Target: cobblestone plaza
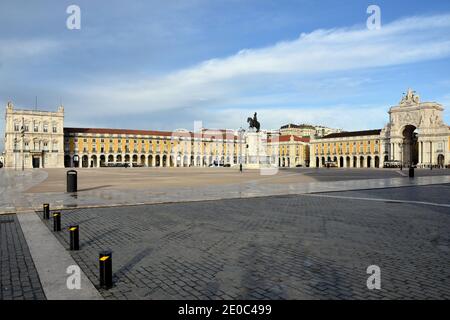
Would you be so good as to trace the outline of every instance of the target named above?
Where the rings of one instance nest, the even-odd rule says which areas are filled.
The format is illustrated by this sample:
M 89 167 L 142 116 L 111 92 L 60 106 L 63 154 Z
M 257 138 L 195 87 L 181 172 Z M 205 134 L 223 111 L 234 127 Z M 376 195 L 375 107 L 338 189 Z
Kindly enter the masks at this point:
M 54 182 L 58 186 L 59 171 L 51 172 L 45 178 L 35 175 L 22 183 L 26 192 L 16 196 L 17 214 L 5 212 L 1 217 L 1 269 L 2 299 L 52 299 L 48 287 L 56 288 L 56 283 L 50 283 L 42 261 L 49 258 L 44 246 L 34 244 L 32 238 L 44 228 L 48 234 L 46 242 L 59 247 L 72 263 L 78 265 L 92 288 L 103 299 L 406 299 L 450 299 L 450 274 L 447 267 L 450 256 L 450 173 L 446 170 L 418 170 L 414 179 L 408 178 L 399 170 L 335 169 L 285 169 L 271 180 L 259 178 L 254 173 L 244 172 L 252 182 L 247 185 L 260 192 L 260 196 L 244 195 L 226 198 L 225 192 L 230 192 L 230 185 L 246 185 L 233 169 L 218 171 L 192 168 L 183 173 L 155 172 L 155 177 L 172 179 L 186 174 L 185 181 L 192 181 L 188 176 L 202 174 L 208 183 L 208 175 L 216 175 L 216 185 L 209 185 L 209 189 L 222 193 L 220 199 L 209 198 L 214 193 L 203 193 L 195 202 L 167 197 L 154 204 L 143 205 L 119 204 L 112 206 L 83 202 L 82 198 L 104 184 L 96 176 L 80 178 L 80 184 L 90 186 L 80 192 L 70 205 L 62 207 L 62 232 L 53 232 L 53 220 L 42 220 L 42 207 L 32 203 L 53 194 L 55 199 L 61 194 L 51 189 Z M 106 248 L 113 251 L 113 288 L 106 290 L 98 286 L 98 253 Z M 366 270 L 372 264 L 381 268 L 381 290 L 369 290 L 366 283 L 368 276 Z M 71 225 L 80 225 L 80 251 L 68 251 L 69 243 L 67 228 Z M 283 184 L 297 191 L 290 194 L 271 194 Z M 112 185 L 103 190 L 113 195 L 126 191 Z M 172 188 L 168 182 L 163 189 L 151 189 L 150 194 L 166 193 Z M 140 192 L 137 184 L 128 184 L 129 192 Z M 201 190 L 202 186 L 200 182 L 189 185 L 191 190 Z M 33 225 L 25 225 L 24 218 L 33 218 Z M 300 189 L 293 179 L 310 188 Z M 9 195 L 7 188 L 2 188 L 2 195 Z M 120 175 L 121 169 L 108 175 Z M 51 208 L 57 207 L 57 203 L 51 201 Z M 59 266 L 65 272 L 66 264 Z M 65 287 L 57 289 L 64 294 Z

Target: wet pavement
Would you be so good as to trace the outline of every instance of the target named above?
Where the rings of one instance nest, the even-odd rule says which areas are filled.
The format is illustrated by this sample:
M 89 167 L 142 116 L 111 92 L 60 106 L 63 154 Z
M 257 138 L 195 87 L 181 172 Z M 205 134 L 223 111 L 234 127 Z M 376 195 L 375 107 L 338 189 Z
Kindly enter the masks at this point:
M 272 183 L 265 183 L 266 180 L 252 180 L 245 183 L 238 183 L 218 185 L 209 185 L 189 187 L 150 189 L 96 189 L 81 191 L 74 193 L 59 192 L 33 193 L 25 192 L 29 187 L 37 185 L 46 179 L 46 171 L 38 170 L 30 170 L 23 173 L 4 170 L 0 172 L 1 177 L 0 202 L 0 213 L 20 212 L 40 209 L 43 203 L 50 203 L 51 209 L 66 209 L 82 207 L 95 207 L 133 205 L 196 201 L 259 197 L 279 195 L 291 195 L 323 192 L 386 188 L 450 183 L 450 177 L 447 170 L 439 171 L 444 175 L 437 175 L 437 170 L 430 176 L 424 176 L 429 170 L 418 170 L 419 176 L 412 179 L 403 176 L 392 178 L 374 179 L 355 179 L 354 173 L 349 180 L 336 181 L 336 175 L 341 174 L 341 179 L 345 179 L 346 171 L 334 171 L 328 181 L 289 183 L 280 184 Z M 383 171 L 367 170 L 372 177 Z M 323 170 L 323 176 L 330 175 L 329 171 Z M 360 175 L 364 177 L 367 173 L 361 171 Z

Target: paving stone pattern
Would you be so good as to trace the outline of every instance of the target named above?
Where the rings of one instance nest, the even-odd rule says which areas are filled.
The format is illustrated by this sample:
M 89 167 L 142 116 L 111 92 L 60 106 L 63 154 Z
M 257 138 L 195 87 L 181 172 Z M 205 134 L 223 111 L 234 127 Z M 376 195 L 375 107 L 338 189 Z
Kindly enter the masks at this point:
M 0 300 L 43 300 L 45 297 L 39 278 L 26 242 L 19 223 L 15 214 L 9 215 L 0 215 L 0 289 Z
M 256 198 L 94 209 L 75 209 L 62 212 L 63 231 L 55 235 L 68 248 L 67 225 L 80 224 L 81 251 L 70 253 L 94 284 L 98 285 L 98 252 L 105 249 L 113 250 L 114 288 L 100 291 L 105 298 L 116 299 L 450 299 L 450 208 L 425 205 L 305 196 L 280 196 Z M 378 265 L 381 269 L 381 290 L 369 290 L 365 284 L 369 275 L 365 272 L 369 265 Z M 450 197 L 450 192 L 448 188 L 439 191 L 442 197 Z M 51 220 L 46 225 L 52 228 Z

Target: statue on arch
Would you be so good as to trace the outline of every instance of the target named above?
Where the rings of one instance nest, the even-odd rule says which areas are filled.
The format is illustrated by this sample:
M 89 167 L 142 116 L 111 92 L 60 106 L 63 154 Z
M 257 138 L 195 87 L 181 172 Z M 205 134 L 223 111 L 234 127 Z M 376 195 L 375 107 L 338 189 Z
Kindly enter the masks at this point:
M 416 94 L 416 91 L 414 91 L 410 88 L 409 87 L 406 93 L 405 92 L 400 103 L 400 105 L 403 105 L 416 104 L 420 103 L 420 99 L 419 95 Z

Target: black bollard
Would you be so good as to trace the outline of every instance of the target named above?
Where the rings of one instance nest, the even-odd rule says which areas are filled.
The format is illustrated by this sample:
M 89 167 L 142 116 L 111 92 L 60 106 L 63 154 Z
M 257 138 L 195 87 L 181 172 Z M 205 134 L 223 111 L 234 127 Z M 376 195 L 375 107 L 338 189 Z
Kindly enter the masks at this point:
M 79 250 L 79 227 L 78 225 L 74 225 L 69 227 L 70 246 L 70 250 Z
M 49 204 L 45 203 L 47 204 L 43 204 L 43 219 L 48 220 L 49 220 L 49 218 L 50 214 L 49 216 L 50 209 Z
M 108 289 L 112 287 L 112 251 L 102 251 L 99 255 L 99 263 L 100 283 L 100 287 L 107 289 Z
M 54 212 L 53 215 L 53 229 L 56 233 L 57 232 L 61 231 L 61 213 L 59 212 Z

